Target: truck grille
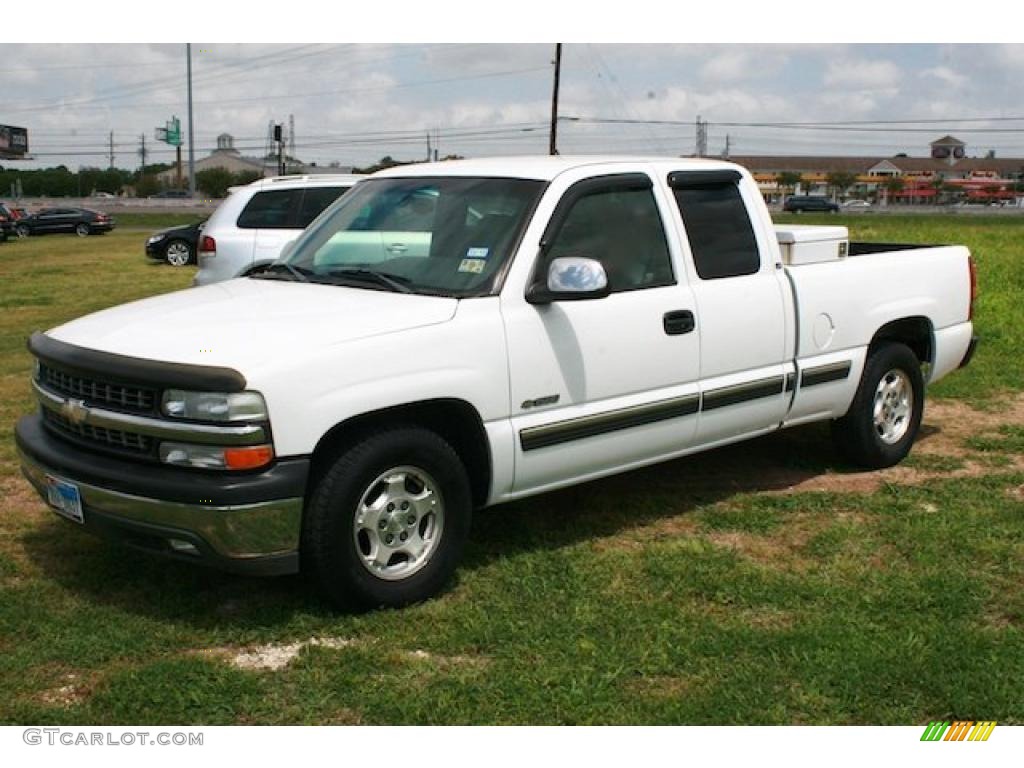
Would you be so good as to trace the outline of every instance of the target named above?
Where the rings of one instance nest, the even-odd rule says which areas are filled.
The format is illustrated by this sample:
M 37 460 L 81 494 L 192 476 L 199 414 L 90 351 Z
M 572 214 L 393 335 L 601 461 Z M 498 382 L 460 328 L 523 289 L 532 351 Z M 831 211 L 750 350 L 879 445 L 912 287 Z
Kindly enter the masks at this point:
M 85 424 L 75 424 L 60 414 L 44 408 L 42 414 L 45 423 L 60 434 L 101 447 L 142 455 L 152 453 L 153 441 L 151 437 L 139 434 Z
M 156 402 L 156 391 L 150 388 L 106 382 L 76 374 L 70 374 L 40 363 L 40 382 L 49 389 L 64 395 L 80 399 L 91 405 L 102 405 L 125 411 L 140 413 L 153 413 Z

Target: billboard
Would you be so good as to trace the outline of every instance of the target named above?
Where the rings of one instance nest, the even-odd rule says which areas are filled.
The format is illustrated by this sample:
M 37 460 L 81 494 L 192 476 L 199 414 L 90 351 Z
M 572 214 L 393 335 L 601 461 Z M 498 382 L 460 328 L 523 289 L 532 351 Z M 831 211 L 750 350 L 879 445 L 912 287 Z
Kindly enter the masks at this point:
M 26 128 L 4 125 L 0 125 L 0 158 L 20 158 L 28 153 L 28 137 Z

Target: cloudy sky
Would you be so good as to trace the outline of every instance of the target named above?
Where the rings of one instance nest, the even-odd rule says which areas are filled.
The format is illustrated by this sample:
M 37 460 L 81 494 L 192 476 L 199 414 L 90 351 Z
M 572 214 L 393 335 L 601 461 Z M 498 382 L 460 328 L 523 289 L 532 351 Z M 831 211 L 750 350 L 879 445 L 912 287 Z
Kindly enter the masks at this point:
M 559 134 L 561 153 L 631 152 L 679 155 L 694 152 L 696 116 L 708 120 L 708 152 L 721 153 L 728 135 L 732 154 L 923 155 L 932 139 L 950 132 L 968 143 L 968 154 L 1024 155 L 1024 45 L 919 44 L 725 45 L 592 44 L 579 42 L 564 46 Z M 206 156 L 219 133 L 231 133 L 243 154 L 258 155 L 266 150 L 268 123 L 294 117 L 298 157 L 308 162 L 364 165 L 386 155 L 408 160 L 425 157 L 429 131 L 442 152 L 472 156 L 547 152 L 553 44 L 238 44 L 194 43 L 193 52 L 196 157 Z M 145 133 L 152 160 L 170 161 L 173 152 L 153 141 L 154 128 L 173 115 L 186 116 L 185 44 L 33 44 L 0 44 L 5 84 L 0 123 L 28 127 L 33 160 L 22 167 L 107 165 L 109 132 L 114 131 L 115 164 L 136 168 L 140 135 Z

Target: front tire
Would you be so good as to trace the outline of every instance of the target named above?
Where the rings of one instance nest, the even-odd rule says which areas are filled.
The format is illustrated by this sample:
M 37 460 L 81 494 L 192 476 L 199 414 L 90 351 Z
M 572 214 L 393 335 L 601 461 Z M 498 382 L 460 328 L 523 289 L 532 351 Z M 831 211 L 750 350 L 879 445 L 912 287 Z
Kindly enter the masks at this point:
M 30 236 L 31 232 L 30 228 L 26 225 L 16 225 L 15 232 L 19 239 L 24 239 Z
M 924 384 L 920 363 L 913 351 L 903 344 L 887 342 L 877 347 L 868 357 L 855 397 L 847 414 L 833 422 L 833 439 L 840 453 L 852 463 L 871 469 L 880 469 L 898 464 L 909 452 L 918 432 L 923 414 L 924 396 Z
M 466 469 L 453 448 L 435 433 L 416 427 L 396 427 L 369 437 L 340 455 L 323 475 L 311 495 L 303 521 L 302 568 L 309 571 L 327 599 L 340 608 L 399 607 L 430 598 L 443 588 L 457 567 L 469 530 L 473 502 Z

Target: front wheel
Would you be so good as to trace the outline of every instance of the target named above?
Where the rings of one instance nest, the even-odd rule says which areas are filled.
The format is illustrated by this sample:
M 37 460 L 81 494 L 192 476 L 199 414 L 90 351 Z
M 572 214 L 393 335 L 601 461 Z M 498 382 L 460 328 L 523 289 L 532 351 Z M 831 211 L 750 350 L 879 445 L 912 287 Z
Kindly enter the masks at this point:
M 16 226 L 15 231 L 16 234 L 19 238 L 24 239 L 30 236 L 31 232 L 30 228 L 27 225 L 21 224 Z
M 916 437 L 923 414 L 924 396 L 924 384 L 920 363 L 914 353 L 907 346 L 897 343 L 883 343 L 870 353 L 855 396 L 848 413 L 833 423 L 833 437 L 839 451 L 851 462 L 872 469 L 884 468 L 897 464 L 908 454 Z
M 342 608 L 398 607 L 427 599 L 437 593 L 453 575 L 468 534 L 473 503 L 466 469 L 452 447 L 435 433 L 416 427 L 400 427 L 373 435 L 338 456 L 314 488 L 304 519 L 302 552 L 303 568 L 309 570 L 328 600 Z

